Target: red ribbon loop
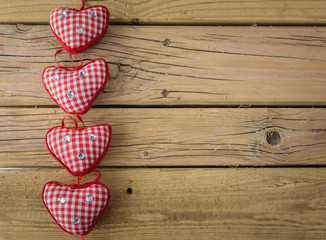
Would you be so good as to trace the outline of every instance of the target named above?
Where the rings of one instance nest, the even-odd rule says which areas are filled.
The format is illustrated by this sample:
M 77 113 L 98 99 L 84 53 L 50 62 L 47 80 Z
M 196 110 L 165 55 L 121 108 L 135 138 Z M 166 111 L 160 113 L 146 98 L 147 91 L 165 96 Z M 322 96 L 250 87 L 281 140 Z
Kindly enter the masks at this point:
M 99 170 L 95 169 L 91 172 L 97 172 L 98 174 L 97 178 L 93 181 L 95 182 L 98 182 L 101 177 L 101 172 Z
M 80 183 L 79 183 L 83 176 L 84 175 L 80 175 L 77 180 L 73 182 L 73 185 L 78 184 L 79 187 L 80 185 Z
M 78 127 L 78 124 L 76 120 L 72 117 L 67 115 L 68 116 L 63 117 L 61 124 L 64 128 L 65 127 L 64 120 L 67 118 L 69 118 L 73 120 L 75 124 L 75 129 L 79 128 Z M 77 118 L 80 120 L 83 125 L 83 129 L 85 127 L 84 122 L 79 114 L 76 114 Z
M 81 66 L 82 68 L 83 62 L 83 60 L 79 57 L 77 53 L 70 53 L 70 57 L 72 64 L 72 66 L 70 67 L 66 67 L 62 65 L 57 62 L 56 58 L 58 54 L 63 52 L 66 50 L 63 48 L 59 50 L 55 53 L 54 58 L 55 62 L 59 67 L 67 69 L 71 69 L 70 68 L 74 70 L 79 69 Z M 72 58 L 72 54 L 74 54 L 81 62 L 81 64 L 77 67 L 76 67 Z
M 83 125 L 83 127 L 85 127 L 84 122 L 79 114 L 76 114 L 77 118 L 80 120 Z
M 62 120 L 61 124 L 64 128 L 65 127 L 64 122 L 65 119 L 68 118 L 72 119 L 74 121 L 75 125 L 75 129 L 79 128 L 78 127 L 78 124 L 76 120 L 70 116 L 65 116 Z
M 94 183 L 98 182 L 101 177 L 101 172 L 99 170 L 95 169 L 91 172 L 95 172 L 99 174 L 98 175 L 94 181 L 92 182 Z M 84 175 L 79 175 L 77 180 L 73 182 L 73 186 L 74 185 L 78 184 L 76 185 L 81 186 L 80 183 L 80 182 Z
M 82 5 L 80 10 L 84 9 L 85 5 L 85 0 L 82 0 Z

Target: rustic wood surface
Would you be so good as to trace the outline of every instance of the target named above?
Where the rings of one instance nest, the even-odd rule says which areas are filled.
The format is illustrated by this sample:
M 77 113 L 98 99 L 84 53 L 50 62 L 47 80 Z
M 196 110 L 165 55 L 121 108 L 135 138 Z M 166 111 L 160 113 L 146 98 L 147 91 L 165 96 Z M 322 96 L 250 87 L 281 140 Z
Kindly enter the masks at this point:
M 98 4 L 107 6 L 111 14 L 111 23 L 144 24 L 214 24 L 218 25 L 223 24 L 235 24 L 239 25 L 250 24 L 288 24 L 305 25 L 309 24 L 318 25 L 326 23 L 326 1 L 320 0 L 294 0 L 290 1 L 268 0 L 261 0 L 257 1 L 247 0 L 168 0 L 153 0 L 149 1 L 135 0 L 98 0 L 94 1 L 86 1 L 86 6 L 90 6 Z M 62 7 L 81 8 L 81 0 L 66 0 L 54 1 L 32 0 L 27 1 L 17 0 L 0 0 L 0 23 L 48 23 L 49 12 L 56 7 Z
M 320 0 L 253 0 L 175 0 L 99 0 L 87 1 L 86 5 L 104 4 L 110 9 L 112 24 L 129 24 L 111 26 L 103 39 L 80 56 L 86 61 L 101 57 L 109 61 L 110 79 L 105 89 L 95 102 L 93 108 L 83 118 L 87 126 L 109 122 L 113 128 L 111 147 L 100 165 L 102 180 L 109 188 L 112 196 L 110 206 L 85 240 L 100 239 L 183 239 L 304 240 L 325 239 L 326 229 L 326 55 L 326 27 L 299 27 L 294 25 L 326 25 L 326 1 Z M 42 187 L 48 181 L 55 180 L 70 184 L 76 179 L 59 166 L 46 149 L 44 137 L 49 128 L 58 125 L 65 114 L 49 97 L 41 82 L 41 74 L 44 68 L 54 64 L 53 55 L 61 46 L 48 27 L 48 14 L 53 8 L 63 6 L 79 8 L 82 1 L 0 0 L 0 240 L 78 239 L 60 230 L 46 211 L 41 200 Z M 62 54 L 57 58 L 65 65 L 69 64 L 67 54 Z M 95 173 L 83 177 L 83 182 L 95 180 Z M 284 27 L 261 27 L 256 25 L 293 25 Z M 217 25 L 253 25 L 249 26 L 222 26 Z
M 111 124 L 113 128 L 113 135 L 110 149 L 99 166 L 227 166 L 250 165 L 260 166 L 269 165 L 303 165 L 326 164 L 326 109 L 287 108 L 283 109 L 277 108 L 239 109 L 209 108 L 205 109 L 159 108 L 125 108 L 103 109 L 93 109 L 83 118 L 87 126 L 106 122 Z M 65 115 L 61 109 L 47 108 L 43 109 L 23 108 L 2 108 L 0 119 L 0 167 L 38 166 L 47 167 L 59 165 L 46 150 L 44 137 L 48 129 L 61 123 L 61 119 Z M 70 126 L 74 125 L 71 121 Z
M 103 57 L 109 62 L 110 72 L 110 79 L 103 93 L 99 97 L 94 105 L 146 105 L 186 105 L 190 106 L 199 105 L 259 105 L 263 106 L 314 105 L 326 105 L 326 55 L 321 53 L 326 52 L 326 27 L 195 27 L 159 26 L 111 26 L 106 36 L 92 48 L 80 55 L 87 60 Z M 50 31 L 49 26 L 35 26 L 21 25 L 17 26 L 4 25 L 0 27 L 0 90 L 0 102 L 2 106 L 43 105 L 56 105 L 45 91 L 41 81 L 41 73 L 45 67 L 54 64 L 53 54 L 61 46 Z M 59 60 L 68 60 L 68 53 L 58 57 Z
M 204 169 L 120 169 L 102 169 L 102 182 L 109 186 L 112 197 L 109 210 L 105 212 L 92 232 L 84 239 L 218 239 L 285 239 L 289 240 L 306 239 L 322 239 L 326 232 L 326 184 L 325 180 L 326 170 L 317 168 L 301 169 L 296 168 L 290 169 Z M 0 230 L 2 239 L 75 239 L 79 236 L 71 236 L 62 231 L 54 222 L 43 206 L 41 199 L 42 186 L 48 181 L 56 180 L 69 184 L 75 179 L 63 170 L 53 169 L 29 169 L 27 170 L 0 170 L 0 212 Z M 95 180 L 95 175 L 85 177 L 89 181 Z

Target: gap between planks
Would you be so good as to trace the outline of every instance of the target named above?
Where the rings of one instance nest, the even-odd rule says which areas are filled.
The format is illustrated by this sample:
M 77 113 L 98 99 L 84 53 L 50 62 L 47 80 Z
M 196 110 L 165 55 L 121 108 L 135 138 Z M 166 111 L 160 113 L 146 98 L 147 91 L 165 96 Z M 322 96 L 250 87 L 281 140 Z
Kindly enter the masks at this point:
M 262 166 L 245 165 L 233 166 L 210 166 L 206 165 L 200 166 L 166 166 L 161 166 L 108 166 L 100 166 L 95 169 L 101 170 L 110 169 L 252 169 L 280 169 L 280 168 L 284 169 L 288 168 L 293 169 L 295 168 L 300 169 L 300 168 L 307 169 L 316 168 L 321 169 L 326 168 L 326 165 L 294 165 L 286 166 L 282 165 Z M 43 166 L 39 167 L 0 167 L 0 170 L 59 170 L 64 169 L 61 167 L 57 167 L 51 166 L 41 167 Z

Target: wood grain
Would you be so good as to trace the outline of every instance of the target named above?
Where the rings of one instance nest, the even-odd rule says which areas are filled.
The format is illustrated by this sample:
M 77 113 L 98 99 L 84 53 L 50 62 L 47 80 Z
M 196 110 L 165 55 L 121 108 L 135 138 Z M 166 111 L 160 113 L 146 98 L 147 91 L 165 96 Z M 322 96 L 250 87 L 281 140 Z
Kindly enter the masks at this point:
M 113 130 L 111 146 L 107 154 L 99 166 L 231 166 L 246 165 L 250 166 L 301 165 L 326 165 L 326 109 L 290 108 L 283 109 L 263 108 L 231 109 L 217 108 L 197 109 L 169 108 L 165 109 L 137 108 L 124 108 L 104 109 L 93 109 L 83 118 L 87 126 L 103 123 L 111 123 Z M 59 166 L 57 162 L 51 157 L 46 148 L 44 138 L 45 134 L 50 128 L 61 124 L 61 119 L 65 115 L 61 109 L 2 108 L 0 118 L 0 167 L 48 167 Z
M 216 27 L 126 26 L 112 26 L 105 38 L 81 56 L 88 60 L 103 57 L 109 62 L 110 72 L 110 82 L 94 104 L 103 106 L 122 105 L 146 106 L 153 105 L 223 106 L 232 105 L 258 105 L 265 106 L 274 105 L 278 106 L 303 105 L 326 105 L 326 55 L 321 53 L 326 52 L 326 27 Z M 31 26 L 23 25 L 15 26 L 1 25 L 0 30 L 0 106 L 47 105 L 55 105 L 41 83 L 41 75 L 44 68 L 54 64 L 53 55 L 61 46 L 51 33 L 48 26 Z M 59 60 L 68 60 L 68 54 L 63 54 Z
M 99 4 L 107 6 L 111 14 L 111 23 L 118 23 L 161 24 L 212 24 L 216 25 L 225 24 L 266 24 L 307 25 L 305 24 L 320 25 L 326 23 L 326 2 L 322 0 L 294 0 L 290 1 L 280 0 L 275 0 L 271 1 L 267 0 L 254 1 L 250 0 L 178 0 L 153 0 L 149 1 L 133 0 L 97 0 L 95 1 L 86 1 L 87 6 Z M 81 5 L 81 0 L 67 1 L 69 0 L 51 1 L 46 1 L 46 5 L 43 0 L 31 0 L 27 1 L 21 0 L 0 0 L 0 23 L 48 23 L 48 16 L 50 11 L 55 8 L 65 6 L 79 9 Z
M 87 239 L 202 239 L 202 235 L 207 239 L 240 239 L 286 239 L 290 240 L 305 239 L 323 239 L 326 233 L 326 187 L 325 178 L 326 170 L 318 168 L 300 169 L 281 169 L 102 169 L 102 182 L 109 186 L 112 197 L 109 210 L 105 212 Z M 7 240 L 26 239 L 77 239 L 77 236 L 72 236 L 62 231 L 54 222 L 43 206 L 41 199 L 42 186 L 48 181 L 55 180 L 70 184 L 75 180 L 63 170 L 54 169 L 50 170 L 29 170 L 0 170 L 0 203 L 0 238 Z M 85 176 L 90 181 L 94 180 L 94 176 Z M 128 195 L 127 188 L 132 188 L 132 193 Z

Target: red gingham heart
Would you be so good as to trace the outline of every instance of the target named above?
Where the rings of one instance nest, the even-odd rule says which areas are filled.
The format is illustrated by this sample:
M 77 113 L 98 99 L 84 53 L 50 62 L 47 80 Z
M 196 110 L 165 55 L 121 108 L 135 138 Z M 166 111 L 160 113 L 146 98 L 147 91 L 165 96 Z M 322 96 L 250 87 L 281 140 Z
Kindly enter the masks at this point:
M 45 88 L 52 98 L 58 105 L 61 109 L 70 114 L 84 114 L 88 112 L 96 98 L 105 87 L 109 74 L 109 69 L 105 60 L 101 58 L 92 61 L 74 70 L 70 70 L 62 67 L 51 66 L 44 69 L 42 77 L 42 81 Z
M 99 6 L 93 6 L 80 10 L 68 8 L 58 8 L 51 11 L 50 16 L 50 26 L 52 31 L 56 37 L 67 51 L 71 53 L 79 53 L 84 51 L 94 44 L 104 36 L 108 28 L 109 24 L 109 13 L 108 9 L 104 6 L 97 5 Z
M 71 174 L 75 176 L 85 175 L 95 169 L 108 150 L 110 144 L 112 133 L 112 127 L 108 124 L 102 124 L 89 127 L 75 129 L 62 126 L 57 126 L 50 129 L 47 133 L 45 138 L 47 147 L 52 156 Z
M 66 185 L 59 182 L 52 181 L 45 184 L 43 188 L 42 197 L 43 202 L 46 208 L 56 223 L 65 231 L 71 234 L 78 235 L 85 235 L 89 233 L 100 217 L 104 212 L 108 205 L 110 200 L 110 196 L 109 189 L 103 183 L 95 182 L 87 183 L 80 186 L 72 185 Z

